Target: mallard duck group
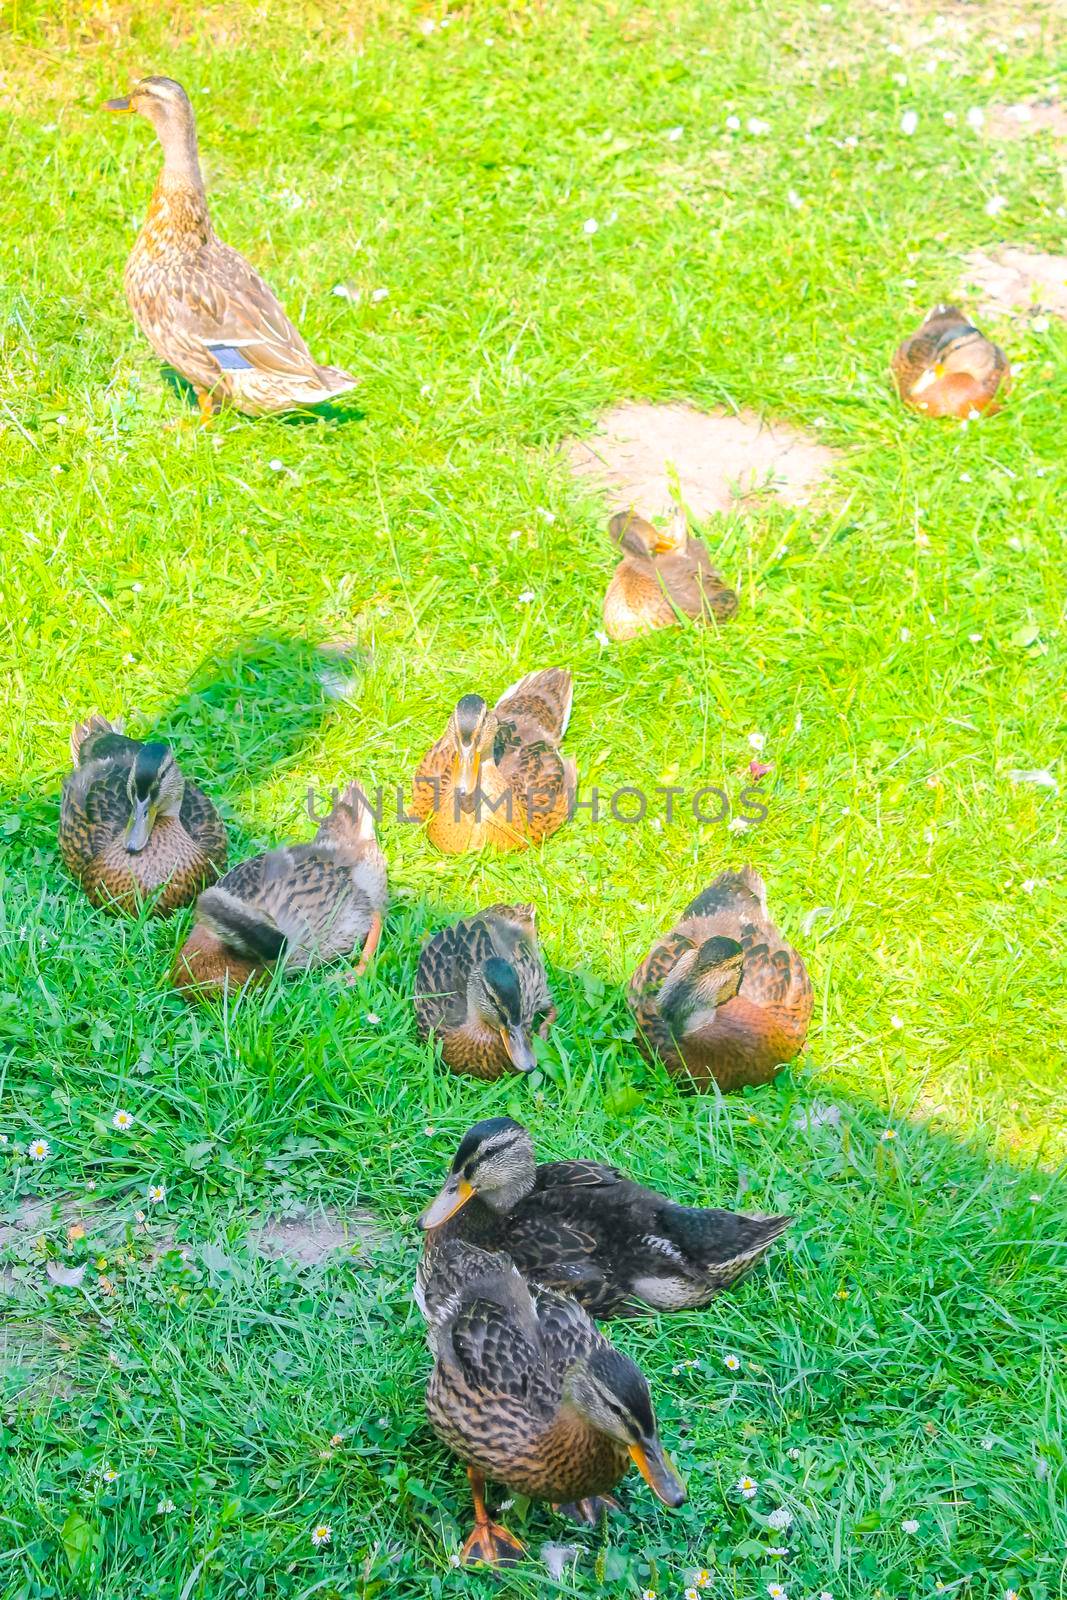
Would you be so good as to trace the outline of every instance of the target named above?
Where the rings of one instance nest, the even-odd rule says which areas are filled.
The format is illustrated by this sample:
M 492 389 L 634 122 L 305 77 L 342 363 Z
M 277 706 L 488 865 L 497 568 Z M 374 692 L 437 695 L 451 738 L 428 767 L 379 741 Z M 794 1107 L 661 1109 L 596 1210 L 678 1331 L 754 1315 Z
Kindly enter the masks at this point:
M 431 1425 L 467 1466 L 476 1520 L 462 1559 L 503 1565 L 525 1554 L 518 1540 L 488 1516 L 486 1479 L 596 1523 L 631 1463 L 665 1506 L 678 1507 L 687 1493 L 662 1444 L 646 1378 L 599 1330 L 597 1320 L 700 1309 L 755 1268 L 794 1219 L 685 1206 L 592 1159 L 538 1163 L 529 1131 L 507 1116 L 478 1121 L 462 1138 L 437 1198 L 427 1198 L 416 1290 L 434 1360 L 425 1396 Z M 174 957 L 171 984 L 191 1001 L 236 994 L 281 974 L 346 962 L 345 980 L 356 981 L 374 957 L 387 922 L 387 868 L 369 799 L 357 780 L 347 784 L 309 842 L 284 844 L 228 868 L 228 834 L 210 796 L 183 772 L 166 742 L 128 737 L 121 722 L 94 713 L 74 729 L 58 824 L 61 857 L 95 907 L 165 917 L 195 903 L 195 922 Z M 223 401 L 250 415 L 316 405 L 346 393 L 357 380 L 338 368 L 319 366 L 265 281 L 215 234 L 205 201 L 191 102 L 175 80 L 150 76 L 107 109 L 146 117 L 163 144 L 164 164 L 126 270 L 126 293 L 136 321 L 157 354 L 194 387 L 205 422 Z M 640 1049 L 689 1089 L 729 1092 L 766 1083 L 803 1049 L 814 1003 L 806 965 L 773 924 L 761 875 L 746 867 L 717 874 L 690 902 L 637 963 L 626 994 Z M 541 848 L 573 818 L 579 783 L 574 759 L 562 752 L 575 694 L 571 672 L 555 666 L 528 673 L 493 700 L 465 693 L 411 775 L 412 806 L 430 844 L 444 853 Z M 539 942 L 536 906 L 497 903 L 435 929 L 421 948 L 410 996 L 414 1024 L 451 1072 L 484 1081 L 531 1071 L 559 1016 Z M 604 626 L 613 641 L 672 626 L 720 627 L 736 614 L 738 602 L 680 507 L 664 528 L 631 509 L 613 518 L 608 532 L 622 555 L 604 598 Z M 1011 386 L 1007 360 L 955 307 L 941 306 L 892 358 L 901 400 L 929 416 L 972 417 L 995 407 Z

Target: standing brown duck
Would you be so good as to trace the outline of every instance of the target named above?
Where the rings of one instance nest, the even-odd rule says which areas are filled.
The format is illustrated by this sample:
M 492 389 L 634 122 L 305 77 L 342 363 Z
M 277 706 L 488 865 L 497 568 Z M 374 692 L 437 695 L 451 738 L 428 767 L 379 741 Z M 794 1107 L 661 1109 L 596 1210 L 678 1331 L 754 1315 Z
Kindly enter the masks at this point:
M 386 864 L 375 835 L 372 810 L 359 786 L 353 782 L 335 804 L 311 843 L 279 848 L 239 864 L 197 900 L 197 924 L 176 958 L 171 981 L 186 994 L 200 996 L 236 989 L 269 975 L 276 966 L 294 972 L 362 952 L 352 977 L 360 976 L 375 952 L 381 933 L 387 894 Z
M 151 123 L 163 147 L 164 165 L 125 271 L 125 290 L 135 320 L 159 357 L 195 387 L 202 414 L 207 419 L 222 400 L 251 415 L 286 411 L 331 400 L 351 389 L 357 380 L 343 370 L 318 365 L 271 289 L 238 252 L 221 242 L 214 231 L 206 204 L 192 107 L 183 86 L 167 77 L 149 77 L 137 83 L 129 95 L 106 102 L 107 111 L 139 114 Z
M 444 734 L 420 761 L 413 782 L 414 814 L 426 821 L 429 839 L 442 851 L 459 854 L 490 844 L 501 850 L 517 850 L 541 843 L 568 820 L 577 782 L 574 761 L 561 756 L 559 746 L 569 722 L 574 685 L 569 671 L 553 668 L 529 673 L 506 691 L 491 711 L 480 695 L 467 694 L 458 702 Z
M 121 718 L 111 722 L 95 713 L 72 730 L 71 751 L 75 766 L 62 785 L 58 843 L 66 866 L 80 880 L 93 904 L 135 913 L 148 900 L 153 915 L 164 916 L 189 903 L 225 869 L 227 850 L 226 830 L 214 806 L 202 791 L 183 776 L 168 745 L 159 741 L 143 742 L 124 736 Z
M 416 1299 L 425 1317 L 434 1364 L 426 1390 L 427 1409 L 433 1430 L 467 1465 L 475 1513 L 475 1528 L 463 1546 L 460 1560 L 508 1566 L 524 1556 L 523 1544 L 489 1517 L 484 1498 L 486 1477 L 502 1482 L 514 1493 L 549 1501 L 557 1509 L 595 1525 L 632 1461 L 656 1496 L 668 1507 L 680 1507 L 687 1493 L 663 1451 L 647 1382 L 634 1362 L 613 1347 L 573 1298 L 525 1283 L 509 1256 L 483 1251 L 460 1240 L 450 1240 L 422 1258 L 417 1272 Z
M 679 614 L 696 621 L 724 621 L 737 614 L 738 598 L 714 568 L 703 542 L 689 535 L 686 513 L 678 507 L 666 529 L 659 529 L 632 510 L 612 517 L 608 532 L 625 553 L 608 587 L 603 609 L 606 632 L 613 640 L 624 641 L 648 631 L 679 625 Z
M 495 905 L 470 918 L 459 919 L 433 936 L 421 952 L 416 979 L 415 1006 L 420 1034 L 440 1036 L 444 1061 L 454 1072 L 492 1081 L 509 1072 L 528 1072 L 536 1065 L 530 1038 L 535 1026 L 544 1039 L 557 1014 L 537 940 L 534 908 L 530 905 Z
M 679 923 L 657 942 L 631 979 L 628 999 L 638 1024 L 638 1040 L 647 1053 L 659 1056 L 671 1072 L 704 1090 L 713 1080 L 724 1093 L 769 1082 L 803 1047 L 813 1007 L 813 990 L 802 958 L 782 937 L 769 917 L 763 880 L 751 867 L 724 872 L 688 907 Z
M 904 340 L 895 352 L 891 366 L 900 397 L 907 404 L 929 416 L 967 419 L 996 410 L 1012 386 L 1009 364 L 1003 350 L 983 335 L 954 305 L 940 305 L 929 313 L 917 333 Z

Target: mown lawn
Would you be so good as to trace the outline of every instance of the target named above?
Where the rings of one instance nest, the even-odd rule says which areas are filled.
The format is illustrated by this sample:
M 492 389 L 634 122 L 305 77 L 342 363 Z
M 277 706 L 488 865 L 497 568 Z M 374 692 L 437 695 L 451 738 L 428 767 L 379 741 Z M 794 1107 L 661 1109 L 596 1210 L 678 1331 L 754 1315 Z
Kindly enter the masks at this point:
M 966 112 L 1047 91 L 1061 41 L 1041 8 L 953 6 L 940 30 L 918 4 L 475 2 L 449 19 L 429 5 L 17 5 L 0 52 L 5 224 L 0 241 L 0 465 L 5 699 L 0 907 L 0 1596 L 174 1597 L 490 1594 L 495 1580 L 448 1564 L 470 1521 L 462 1468 L 430 1436 L 420 1404 L 427 1359 L 410 1291 L 420 1210 L 469 1122 L 505 1110 L 529 1122 L 545 1155 L 606 1156 L 687 1201 L 795 1211 L 799 1223 L 765 1270 L 709 1312 L 616 1330 L 651 1378 L 664 1434 L 691 1486 L 688 1507 L 668 1516 L 635 1479 L 608 1533 L 575 1532 L 542 1507 L 508 1513 L 514 1531 L 575 1550 L 507 1580 L 505 1593 L 678 1597 L 705 1567 L 713 1595 L 860 1600 L 950 1594 L 1049 1600 L 1066 1592 L 1063 826 L 1059 794 L 1010 772 L 1063 773 L 1064 327 L 999 329 L 1020 372 L 1007 409 L 976 427 L 924 425 L 898 409 L 884 370 L 894 342 L 960 283 L 962 255 L 1000 240 L 1063 248 L 1063 183 L 1047 142 L 994 143 Z M 569 746 L 586 785 L 745 786 L 752 733 L 764 734 L 769 816 L 757 829 L 576 821 L 539 854 L 495 860 L 437 858 L 415 827 L 383 822 L 394 902 L 380 961 L 356 990 L 311 977 L 252 997 L 231 1013 L 190 1012 L 164 987 L 187 922 L 119 922 L 89 908 L 59 864 L 54 832 L 70 724 L 93 706 L 165 735 L 226 811 L 235 856 L 310 833 L 306 794 L 346 780 L 401 784 L 459 696 L 559 662 L 577 678 Z M 229 419 L 201 433 L 129 322 L 120 274 L 158 165 L 149 129 L 98 115 L 99 102 L 148 70 L 180 77 L 194 94 L 216 224 L 271 278 L 320 356 L 361 374 L 356 409 L 325 424 Z M 751 502 L 705 531 L 743 606 L 721 637 L 687 630 L 607 649 L 595 637 L 611 561 L 602 502 L 571 479 L 556 447 L 614 401 L 632 396 L 755 409 L 806 427 L 841 454 L 819 505 L 803 512 Z M 635 1052 L 620 986 L 653 937 L 716 871 L 750 859 L 762 869 L 783 928 L 808 956 L 818 996 L 808 1052 L 773 1088 L 725 1102 L 685 1096 Z M 417 1039 L 409 1000 L 420 938 L 446 916 L 509 897 L 536 901 L 562 1014 L 535 1081 L 486 1086 L 450 1078 Z M 306 1270 L 263 1258 L 249 1234 L 265 1214 L 361 1208 L 386 1230 L 377 1248 Z M 348 697 L 331 697 L 320 646 L 345 642 Z M 50 1285 L 44 1260 L 92 1264 L 81 1290 Z

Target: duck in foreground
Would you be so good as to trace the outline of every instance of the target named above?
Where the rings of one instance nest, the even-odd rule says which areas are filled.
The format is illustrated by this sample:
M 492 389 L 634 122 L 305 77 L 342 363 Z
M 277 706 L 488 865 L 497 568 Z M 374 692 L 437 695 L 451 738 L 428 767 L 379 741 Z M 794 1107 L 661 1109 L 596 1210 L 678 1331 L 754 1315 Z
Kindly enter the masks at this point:
M 272 291 L 239 253 L 219 240 L 210 221 L 199 163 L 194 114 L 183 86 L 166 77 L 147 77 L 135 85 L 129 95 L 106 102 L 108 112 L 139 114 L 151 123 L 163 147 L 164 165 L 126 268 L 125 290 L 134 318 L 158 356 L 194 386 L 205 421 L 223 400 L 250 415 L 285 411 L 329 401 L 353 388 L 357 380 L 342 369 L 319 366 Z
M 802 958 L 781 936 L 768 914 L 764 881 L 751 867 L 723 873 L 688 907 L 679 923 L 655 945 L 632 977 L 627 998 L 638 1023 L 638 1042 L 648 1054 L 658 1055 L 672 1073 L 705 1090 L 713 1080 L 723 1093 L 768 1082 L 803 1048 L 813 1007 L 813 990 Z
M 489 1518 L 484 1499 L 486 1477 L 503 1483 L 511 1492 L 550 1502 L 555 1508 L 595 1525 L 632 1461 L 657 1497 L 670 1508 L 683 1504 L 687 1494 L 661 1445 L 647 1382 L 637 1366 L 608 1342 L 575 1300 L 547 1289 L 528 1286 L 509 1257 L 450 1239 L 419 1263 L 415 1296 L 426 1319 L 434 1363 L 425 1395 L 433 1431 L 466 1463 L 474 1503 L 475 1527 L 462 1548 L 463 1563 L 512 1564 L 526 1553 L 520 1541 Z
M 420 1032 L 424 1038 L 433 1032 L 441 1037 L 443 1059 L 454 1072 L 492 1080 L 508 1072 L 528 1072 L 536 1065 L 530 1038 L 535 1025 L 543 1039 L 557 1014 L 537 940 L 533 905 L 497 905 L 442 929 L 426 943 L 417 968 L 415 1007 Z
M 626 641 L 644 632 L 679 625 L 680 615 L 700 622 L 725 621 L 737 614 L 738 597 L 714 568 L 703 542 L 689 535 L 687 515 L 679 506 L 665 530 L 656 527 L 632 510 L 612 517 L 608 532 L 625 553 L 610 582 L 602 610 L 607 634 L 616 641 Z
M 351 783 L 333 807 L 311 843 L 280 848 L 239 864 L 197 900 L 197 924 L 176 957 L 171 982 L 189 996 L 208 996 L 267 977 L 277 966 L 296 972 L 362 951 L 351 978 L 362 975 L 380 940 L 387 895 L 386 864 L 376 838 L 372 810 L 358 784 Z
M 189 903 L 225 869 L 227 850 L 226 830 L 214 806 L 203 792 L 183 776 L 168 745 L 158 741 L 143 742 L 124 736 L 122 719 L 110 721 L 95 713 L 72 730 L 71 751 L 75 766 L 63 783 L 58 840 L 65 865 L 79 879 L 93 904 L 134 913 L 148 900 L 153 915 L 164 916 Z
M 525 1278 L 574 1297 L 591 1315 L 600 1319 L 706 1307 L 716 1295 L 748 1274 L 792 1223 L 792 1217 L 737 1214 L 730 1211 L 683 1206 L 633 1182 L 612 1167 L 589 1160 L 537 1164 L 531 1134 L 517 1122 L 503 1116 L 478 1123 L 462 1139 L 443 1189 L 419 1219 L 427 1234 L 427 1254 L 454 1237 L 488 1249 L 506 1251 Z
M 940 305 L 929 313 L 917 333 L 901 342 L 890 363 L 900 396 L 905 403 L 928 416 L 968 419 L 996 410 L 1011 388 L 1010 368 L 1003 350 L 983 335 L 956 306 Z
M 490 844 L 501 850 L 518 850 L 543 841 L 568 821 L 576 785 L 575 762 L 560 755 L 559 746 L 569 722 L 574 685 L 569 671 L 553 668 L 530 673 L 507 690 L 491 711 L 480 695 L 468 694 L 458 702 L 444 734 L 422 759 L 413 781 L 413 806 L 416 816 L 427 822 L 429 840 L 446 853 L 460 853 Z

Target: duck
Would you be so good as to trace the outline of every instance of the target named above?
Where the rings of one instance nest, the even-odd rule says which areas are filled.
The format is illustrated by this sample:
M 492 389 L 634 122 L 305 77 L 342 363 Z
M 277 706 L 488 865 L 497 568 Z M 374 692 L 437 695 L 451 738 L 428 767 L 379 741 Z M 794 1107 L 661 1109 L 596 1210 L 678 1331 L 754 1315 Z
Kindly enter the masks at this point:
M 714 1082 L 723 1094 L 766 1083 L 803 1048 L 813 1008 L 812 984 L 802 958 L 783 938 L 769 917 L 765 882 L 753 868 L 745 866 L 739 871 L 724 871 L 688 906 L 679 922 L 654 945 L 629 982 L 628 1000 L 638 1025 L 638 1044 L 648 1056 L 661 1058 L 670 1072 L 694 1088 L 707 1089 Z
M 461 1564 L 514 1565 L 526 1554 L 521 1541 L 489 1517 L 484 1497 L 487 1477 L 503 1484 L 510 1493 L 547 1501 L 558 1511 L 595 1526 L 606 1510 L 618 1507 L 611 1494 L 633 1463 L 660 1502 L 673 1509 L 684 1503 L 687 1491 L 663 1449 L 647 1380 L 634 1362 L 611 1344 L 573 1298 L 526 1282 L 509 1256 L 452 1239 L 418 1263 L 415 1298 L 425 1318 L 433 1364 L 426 1387 L 426 1408 L 433 1432 L 466 1464 L 476 1522 L 460 1553 Z
M 105 102 L 109 113 L 140 115 L 152 125 L 163 148 L 164 163 L 125 271 L 125 291 L 134 319 L 158 357 L 194 387 L 203 421 L 207 422 L 224 401 L 247 415 L 278 413 L 332 401 L 353 388 L 357 380 L 343 369 L 318 365 L 273 292 L 241 254 L 218 239 L 209 214 L 200 167 L 194 112 L 185 88 L 170 77 L 150 76 L 138 81 L 128 94 Z
M 557 1016 L 537 938 L 535 908 L 528 904 L 498 904 L 446 926 L 428 940 L 419 956 L 414 1007 L 421 1036 L 439 1036 L 444 1060 L 454 1073 L 492 1081 L 508 1073 L 527 1073 L 536 1065 L 530 1037 L 535 1027 L 544 1039 Z
M 597 1320 L 703 1307 L 753 1269 L 794 1220 L 790 1215 L 755 1215 L 681 1205 L 630 1180 L 613 1167 L 585 1159 L 537 1164 L 532 1136 L 525 1127 L 507 1116 L 475 1123 L 461 1139 L 443 1189 L 419 1217 L 429 1251 L 451 1237 L 508 1254 L 525 1278 L 572 1297 Z
M 265 979 L 278 967 L 287 972 L 301 971 L 362 952 L 348 981 L 362 977 L 380 942 L 387 899 L 387 867 L 376 837 L 373 811 L 361 787 L 351 782 L 319 825 L 314 841 L 278 848 L 240 863 L 197 899 L 196 924 L 177 955 L 172 972 L 172 984 L 188 998 L 208 998 Z
M 62 785 L 58 837 L 61 856 L 94 905 L 135 915 L 145 906 L 151 915 L 163 917 L 188 904 L 226 868 L 228 835 L 219 813 L 205 793 L 183 775 L 168 744 L 158 740 L 141 741 L 125 735 L 123 718 L 109 720 L 95 711 L 72 729 L 70 745 L 73 768 Z
M 737 614 L 738 597 L 713 567 L 704 543 L 690 535 L 685 510 L 677 506 L 666 529 L 660 529 L 632 510 L 615 514 L 609 524 L 609 534 L 625 553 L 614 573 L 603 604 L 604 627 L 611 640 L 624 641 L 653 630 L 679 625 L 680 615 L 699 622 L 723 622 Z
M 938 305 L 928 314 L 918 331 L 900 344 L 892 359 L 892 369 L 901 401 L 928 416 L 968 419 L 997 410 L 1012 386 L 1010 368 L 1005 352 L 977 329 L 955 305 Z
M 457 702 L 444 733 L 422 758 L 413 780 L 413 812 L 426 825 L 429 839 L 440 851 L 456 854 L 490 845 L 502 851 L 516 851 L 541 843 L 569 820 L 577 787 L 575 762 L 560 755 L 559 747 L 568 726 L 573 698 L 573 678 L 566 669 L 550 668 L 529 673 L 507 689 L 491 710 L 480 694 L 468 693 Z

